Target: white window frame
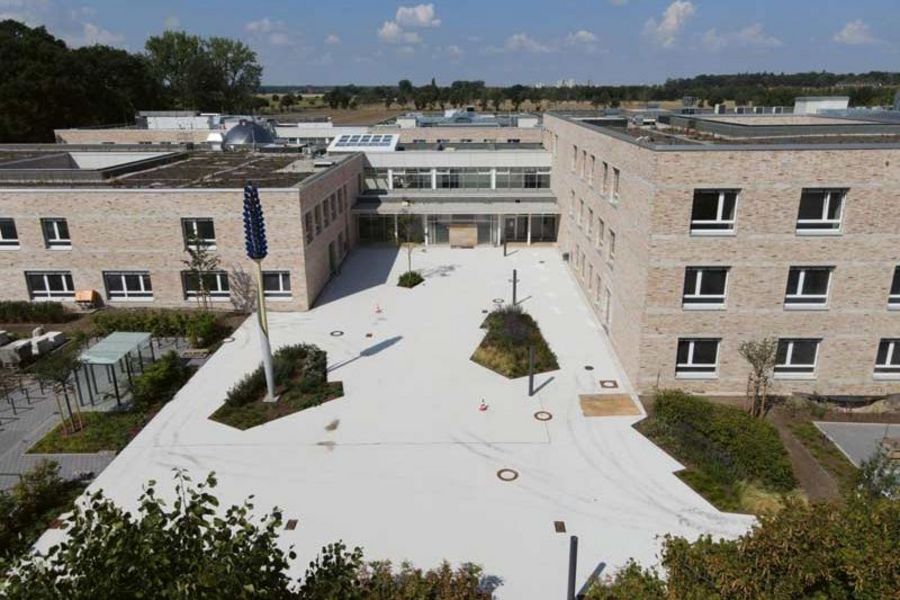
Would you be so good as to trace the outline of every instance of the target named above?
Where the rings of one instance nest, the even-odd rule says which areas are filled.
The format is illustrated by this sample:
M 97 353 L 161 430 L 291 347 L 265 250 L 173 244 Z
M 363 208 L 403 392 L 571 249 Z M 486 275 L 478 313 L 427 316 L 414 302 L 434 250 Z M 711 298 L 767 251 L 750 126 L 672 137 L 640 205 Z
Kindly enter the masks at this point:
M 900 365 L 893 362 L 895 358 L 900 358 L 900 339 L 892 338 L 883 338 L 879 340 L 876 350 L 876 357 L 874 371 L 873 375 L 875 379 L 886 379 L 893 380 L 900 379 Z M 887 350 L 884 363 L 878 363 L 878 356 L 881 351 L 881 346 L 887 343 Z
M 225 271 L 211 271 L 204 274 L 215 277 L 216 284 L 216 289 L 209 288 L 208 293 L 208 299 L 213 302 L 222 301 L 229 301 L 231 297 L 230 286 L 230 281 L 228 289 L 223 290 L 222 281 L 228 281 L 228 273 Z M 187 281 L 187 276 L 195 274 L 190 271 L 182 271 L 182 281 L 184 296 L 186 300 L 196 300 L 199 294 L 199 290 L 188 290 L 186 285 Z
M 145 270 L 139 271 L 105 271 L 102 273 L 104 285 L 108 302 L 146 302 L 153 301 L 154 297 L 152 286 L 152 282 L 149 271 Z M 140 290 L 132 291 L 128 290 L 126 284 L 126 276 L 139 276 Z M 122 291 L 111 292 L 109 286 L 107 279 L 109 277 L 121 277 Z M 149 283 L 149 289 L 147 289 Z
M 52 218 L 41 218 L 41 228 L 46 248 L 53 250 L 68 250 L 72 248 L 71 232 L 68 226 L 67 219 L 51 217 Z M 68 238 L 62 238 L 58 227 L 61 222 L 65 224 L 69 234 Z M 53 233 L 53 237 L 48 237 L 45 225 L 47 224 L 52 225 Z
M 900 266 L 896 266 L 892 276 L 891 287 L 889 288 L 888 303 L 888 310 L 900 310 Z M 893 293 L 895 285 L 897 286 L 897 293 Z
M 583 222 L 583 220 L 585 205 L 584 200 L 582 197 L 579 201 L 577 217 L 577 224 L 580 228 Z
M 682 306 L 684 310 L 721 310 L 725 308 L 726 304 L 728 285 L 730 277 L 730 268 L 722 266 L 707 266 L 697 267 L 689 266 L 685 268 L 685 283 L 688 277 L 689 272 L 696 271 L 697 274 L 695 282 L 693 293 L 684 293 L 684 286 L 682 297 Z M 708 271 L 725 271 L 725 282 L 722 294 L 712 295 L 700 294 L 704 273 Z
M 675 379 L 716 379 L 719 375 L 719 363 L 721 339 L 717 338 L 678 338 L 676 348 Z M 714 341 L 716 353 L 714 363 L 694 363 L 694 352 L 697 343 L 708 343 Z M 678 363 L 678 351 L 683 342 L 688 344 L 688 355 L 687 362 L 683 363 Z
M 26 284 L 31 301 L 46 301 L 71 299 L 75 299 L 75 289 L 74 282 L 71 271 L 25 271 Z M 36 276 L 34 275 L 43 276 L 45 291 L 36 292 L 32 288 L 30 283 L 29 276 Z M 60 292 L 51 291 L 48 278 L 51 276 L 61 276 L 64 290 Z M 72 284 L 71 288 L 67 285 L 70 280 Z
M 785 310 L 826 310 L 828 306 L 830 294 L 830 289 L 832 284 L 834 267 L 828 266 L 802 266 L 798 267 L 789 267 L 788 284 L 789 286 L 792 271 L 799 271 L 796 290 L 790 290 L 786 288 L 784 303 Z M 805 286 L 806 274 L 810 271 L 825 271 L 829 274 L 825 294 L 807 294 L 802 292 Z
M 597 229 L 597 233 L 596 237 L 595 246 L 597 250 L 601 250 L 604 244 L 605 228 L 605 222 L 602 218 L 598 217 Z
M 784 338 L 778 340 L 778 345 L 784 343 L 788 344 L 785 363 L 775 365 L 773 376 L 777 379 L 815 379 L 816 377 L 818 359 L 821 340 L 816 338 Z M 793 357 L 794 345 L 798 342 L 815 342 L 815 355 L 812 365 L 799 365 L 792 362 Z M 801 371 L 793 370 L 798 368 L 809 369 Z
M 264 294 L 265 298 L 275 300 L 292 300 L 292 286 L 290 282 L 290 271 L 286 270 L 263 271 L 264 278 L 267 275 L 277 275 L 279 278 L 279 290 L 268 290 L 264 289 Z M 286 277 L 290 288 L 285 291 L 284 287 Z
M 588 174 L 588 183 L 589 187 L 594 188 L 594 180 L 596 164 L 596 156 L 592 154 L 590 157 L 590 164 Z
M 571 167 L 570 172 L 575 174 L 578 153 L 578 149 L 577 145 L 572 145 Z
M 588 239 L 592 239 L 593 235 L 593 231 L 594 213 L 592 208 L 588 207 L 588 215 L 586 221 L 586 235 Z
M 702 236 L 729 236 L 735 234 L 736 217 L 740 200 L 740 191 L 733 189 L 712 190 L 706 189 L 697 189 L 691 205 L 692 211 L 690 226 L 690 231 L 691 235 Z M 693 217 L 693 208 L 696 197 L 696 192 L 718 192 L 718 197 L 716 215 L 716 220 L 704 220 L 700 219 L 696 220 Z M 730 219 L 723 219 L 724 210 L 725 195 L 735 193 L 734 216 Z M 725 225 L 730 227 L 724 228 L 707 229 L 703 228 L 695 228 L 695 225 Z
M 814 235 L 840 235 L 842 232 L 842 222 L 845 206 L 846 189 L 833 189 L 805 188 L 801 194 L 801 202 L 803 193 L 814 192 L 821 192 L 825 194 L 824 200 L 822 206 L 822 217 L 819 219 L 801 219 L 799 216 L 799 203 L 798 206 L 798 217 L 796 223 L 796 234 L 805 236 Z M 826 218 L 830 208 L 833 194 L 837 194 L 840 205 L 837 218 L 833 219 Z M 824 225 L 821 227 L 801 228 L 800 224 L 819 224 Z
M 615 259 L 616 253 L 616 234 L 613 229 L 609 229 L 609 247 L 608 262 L 612 263 Z
M 611 325 L 612 317 L 612 292 L 608 286 L 604 288 L 604 301 L 603 320 L 603 324 L 608 331 Z
M 0 251 L 5 250 L 16 250 L 20 249 L 20 243 L 18 235 L 18 229 L 16 225 L 15 219 L 3 217 L 5 218 L 0 218 L 0 222 L 8 222 L 12 227 L 15 233 L 15 238 L 4 238 L 3 236 L 2 229 L 0 229 Z
M 612 167 L 613 174 L 612 181 L 612 189 L 609 197 L 612 204 L 617 204 L 619 200 L 620 194 L 620 188 L 621 170 L 617 167 Z
M 208 217 L 186 217 L 181 219 L 182 223 L 182 234 L 184 238 L 185 248 L 191 247 L 187 229 L 190 228 L 192 232 L 207 249 L 212 250 L 217 249 L 215 224 L 213 219 Z M 202 221 L 212 223 L 214 238 L 200 238 L 197 224 Z

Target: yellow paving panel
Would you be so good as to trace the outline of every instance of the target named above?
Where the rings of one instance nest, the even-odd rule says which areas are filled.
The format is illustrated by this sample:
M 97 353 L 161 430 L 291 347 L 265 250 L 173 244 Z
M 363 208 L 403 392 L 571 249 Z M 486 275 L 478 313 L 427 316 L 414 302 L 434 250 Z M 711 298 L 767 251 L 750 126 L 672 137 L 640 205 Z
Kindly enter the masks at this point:
M 586 394 L 579 396 L 581 408 L 584 416 L 589 417 L 620 416 L 634 416 L 642 414 L 639 409 L 632 400 L 630 396 L 626 394 Z

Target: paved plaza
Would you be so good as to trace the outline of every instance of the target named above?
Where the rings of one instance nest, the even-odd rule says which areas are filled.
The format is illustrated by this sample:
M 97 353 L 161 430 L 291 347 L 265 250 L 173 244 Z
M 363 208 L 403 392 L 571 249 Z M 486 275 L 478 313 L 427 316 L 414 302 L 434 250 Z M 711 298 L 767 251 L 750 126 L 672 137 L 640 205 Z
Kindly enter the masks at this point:
M 829 438 L 854 465 L 858 467 L 877 453 L 884 437 L 895 438 L 900 437 L 900 424 L 865 423 L 823 422 L 815 422 L 816 426 Z
M 606 574 L 632 557 L 647 565 L 656 564 L 661 534 L 737 536 L 753 522 L 749 517 L 720 513 L 672 474 L 680 465 L 630 427 L 640 416 L 585 418 L 579 404 L 579 394 L 601 394 L 600 380 L 617 380 L 621 391 L 631 391 L 599 325 L 555 248 L 522 248 L 503 258 L 501 250 L 431 248 L 413 253 L 413 266 L 426 276 L 425 284 L 411 290 L 396 287 L 396 277 L 406 269 L 406 252 L 389 249 L 356 249 L 310 313 L 269 313 L 274 347 L 306 341 L 327 349 L 331 380 L 344 382 L 345 397 L 244 432 L 208 420 L 232 385 L 257 365 L 259 348 L 255 320 L 250 318 L 96 480 L 91 489 L 101 488 L 124 506 L 133 508 L 146 480 L 155 479 L 170 494 L 173 467 L 188 468 L 196 480 L 215 470 L 219 480 L 218 495 L 226 506 L 253 494 L 260 513 L 277 504 L 287 519 L 299 519 L 296 530 L 282 532 L 283 546 L 293 545 L 299 554 L 292 575 L 299 576 L 322 545 L 339 540 L 364 547 L 367 559 L 409 560 L 421 567 L 436 566 L 441 560 L 477 562 L 501 581 L 498 598 L 559 598 L 565 593 L 569 534 L 580 537 L 579 586 L 602 564 Z M 512 269 L 518 269 L 520 305 L 534 316 L 559 360 L 560 370 L 537 376 L 537 395 L 528 397 L 526 379 L 508 380 L 468 360 L 484 334 L 479 326 L 496 299 L 509 301 Z M 514 469 L 520 477 L 507 483 L 496 477 L 499 469 Z M 537 421 L 533 413 L 543 410 L 553 415 L 550 421 Z M 556 533 L 553 522 L 564 521 L 566 533 Z M 44 548 L 59 532 L 42 537 Z M 483 398 L 489 409 L 478 410 Z

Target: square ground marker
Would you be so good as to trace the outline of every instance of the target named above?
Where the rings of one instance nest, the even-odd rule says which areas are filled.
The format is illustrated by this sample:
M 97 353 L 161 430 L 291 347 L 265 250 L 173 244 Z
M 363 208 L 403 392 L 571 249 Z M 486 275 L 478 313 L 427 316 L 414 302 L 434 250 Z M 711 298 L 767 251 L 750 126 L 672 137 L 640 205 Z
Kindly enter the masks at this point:
M 601 388 L 606 389 L 618 389 L 618 382 L 615 380 L 599 380 Z
M 564 521 L 554 521 L 554 528 L 556 533 L 566 533 L 566 526 Z
M 584 416 L 589 417 L 620 416 L 637 416 L 641 414 L 640 410 L 635 404 L 630 396 L 626 394 L 588 394 L 579 396 L 580 404 Z
M 290 519 L 286 522 L 285 529 L 288 530 L 295 530 L 298 524 L 298 520 L 296 519 Z

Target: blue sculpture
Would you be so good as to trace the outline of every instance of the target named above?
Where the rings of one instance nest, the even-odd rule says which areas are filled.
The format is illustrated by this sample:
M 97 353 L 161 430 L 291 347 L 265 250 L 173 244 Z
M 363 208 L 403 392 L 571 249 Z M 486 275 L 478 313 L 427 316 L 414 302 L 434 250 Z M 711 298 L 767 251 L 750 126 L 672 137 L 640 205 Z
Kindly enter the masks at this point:
M 257 261 L 264 259 L 267 255 L 267 243 L 263 213 L 256 186 L 248 182 L 244 189 L 244 204 L 243 212 L 246 252 L 248 257 Z

